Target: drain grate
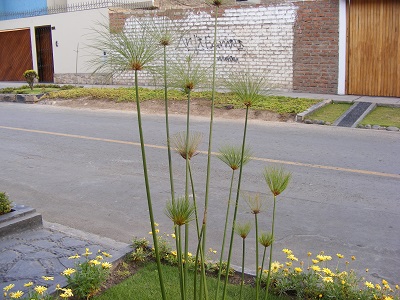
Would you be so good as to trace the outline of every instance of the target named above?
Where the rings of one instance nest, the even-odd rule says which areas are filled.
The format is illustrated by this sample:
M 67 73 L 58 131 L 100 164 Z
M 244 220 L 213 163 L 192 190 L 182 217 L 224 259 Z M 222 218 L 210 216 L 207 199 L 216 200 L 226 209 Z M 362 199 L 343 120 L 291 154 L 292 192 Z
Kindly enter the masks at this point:
M 370 107 L 371 103 L 369 102 L 359 102 L 348 111 L 345 116 L 337 125 L 337 126 L 346 127 L 352 127 L 355 122 L 359 119 L 366 110 Z

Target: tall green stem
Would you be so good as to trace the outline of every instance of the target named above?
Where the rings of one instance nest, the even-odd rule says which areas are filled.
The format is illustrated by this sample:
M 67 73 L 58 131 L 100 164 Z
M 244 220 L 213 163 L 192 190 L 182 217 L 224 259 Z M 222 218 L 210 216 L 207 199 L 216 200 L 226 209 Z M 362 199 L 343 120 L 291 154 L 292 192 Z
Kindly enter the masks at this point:
M 258 300 L 259 298 L 259 261 L 259 255 L 258 230 L 258 223 L 257 214 L 254 214 L 255 218 L 255 222 L 256 238 L 256 299 Z
M 135 70 L 135 92 L 137 109 L 137 113 L 139 133 L 140 139 L 142 158 L 144 175 L 148 207 L 151 226 L 152 231 L 153 243 L 154 244 L 156 260 L 158 272 L 161 291 L 162 295 L 162 299 L 166 300 L 165 288 L 162 274 L 161 265 L 160 255 L 159 254 L 158 241 L 153 211 L 148 175 L 147 163 L 146 158 L 142 125 L 140 106 L 138 86 L 138 70 Z
M 173 176 L 172 160 L 171 149 L 170 136 L 169 123 L 168 100 L 168 92 L 167 69 L 167 57 L 166 46 L 163 47 L 164 73 L 163 75 L 164 79 L 164 94 L 165 114 L 166 132 L 167 148 L 168 154 L 169 176 L 170 180 L 171 198 L 172 203 L 176 202 L 175 201 L 174 183 Z M 176 249 L 178 248 L 178 241 L 179 240 L 175 239 Z M 177 229 L 175 226 L 174 234 L 175 232 L 175 236 L 177 236 Z
M 169 175 L 170 179 L 171 197 L 173 203 L 175 199 L 174 185 L 173 176 L 173 171 L 172 164 L 170 138 L 169 123 L 168 102 L 168 93 L 167 72 L 167 59 L 166 46 L 164 46 L 164 92 L 165 114 L 166 131 L 167 147 L 168 153 Z
M 244 283 L 244 273 L 245 257 L 245 238 L 243 238 L 242 247 L 242 271 L 241 278 L 240 293 L 239 300 L 243 299 L 242 298 L 242 291 Z
M 270 282 L 270 278 L 272 262 L 273 243 L 273 241 L 270 246 L 269 261 L 269 266 L 267 278 L 266 287 L 265 299 L 268 299 L 269 286 Z M 271 233 L 273 237 L 274 235 L 274 229 L 275 215 L 276 201 L 276 197 L 274 194 L 274 201 L 272 219 L 272 228 Z
M 188 99 L 187 104 L 187 109 L 186 132 L 186 156 L 185 163 L 186 161 L 185 176 L 185 198 L 188 203 L 189 199 L 189 158 L 189 139 L 190 131 L 189 133 L 190 127 L 190 99 L 191 93 L 190 89 L 188 89 L 187 98 Z M 188 259 L 189 243 L 189 225 L 187 222 L 185 225 L 185 249 L 184 258 L 186 263 L 184 265 L 184 270 L 185 292 L 185 298 L 186 298 L 188 279 L 188 265 L 187 263 Z M 190 64 L 188 67 L 190 68 Z
M 177 235 L 178 246 L 177 250 L 178 264 L 179 269 L 180 281 L 181 299 L 184 300 L 186 299 L 185 285 L 184 280 L 184 273 L 182 259 L 182 251 L 181 232 L 181 226 L 178 226 L 178 237 Z
M 212 139 L 213 128 L 214 110 L 215 95 L 216 83 L 216 67 L 217 59 L 216 61 L 217 39 L 218 7 L 217 5 L 215 9 L 214 30 L 214 37 L 213 66 L 212 85 L 211 108 L 209 132 L 208 152 L 207 157 L 207 167 L 205 195 L 204 211 L 203 222 L 203 235 L 202 247 L 204 252 L 206 248 L 206 234 L 207 214 L 209 195 L 209 187 L 210 177 L 211 161 Z M 204 268 L 203 263 L 201 268 Z
M 195 191 L 194 186 L 194 182 L 191 169 L 191 165 L 189 161 L 189 167 L 188 165 L 189 170 L 189 174 L 190 178 L 192 195 L 193 195 L 193 200 L 195 216 L 196 227 L 197 231 L 197 236 L 199 240 L 200 237 L 200 230 L 198 220 L 198 216 L 197 203 Z
M 261 268 L 259 276 L 259 282 L 261 282 L 262 273 L 263 273 L 265 259 L 266 251 L 267 247 L 264 247 L 263 256 L 261 267 Z
M 241 161 L 239 170 L 239 174 L 237 191 L 235 205 L 234 213 L 233 217 L 231 233 L 229 250 L 227 264 L 227 268 L 226 273 L 223 294 L 223 298 L 221 299 L 225 300 L 226 298 L 226 293 L 228 282 L 228 277 L 230 265 L 232 254 L 233 243 L 234 237 L 234 232 L 236 224 L 236 218 L 238 209 L 238 205 L 240 192 L 242 174 L 243 166 L 243 160 L 245 148 L 246 138 L 247 128 L 248 118 L 249 106 L 246 106 L 246 112 L 244 130 L 242 146 L 241 153 Z
M 230 207 L 232 191 L 233 187 L 234 175 L 234 170 L 232 170 L 232 171 L 229 194 L 228 202 L 226 212 L 224 231 L 221 249 L 219 263 L 218 278 L 216 291 L 215 295 L 215 299 L 218 299 L 219 289 L 222 270 L 221 265 L 222 267 L 222 263 L 225 246 L 226 238 L 226 234 L 229 216 Z

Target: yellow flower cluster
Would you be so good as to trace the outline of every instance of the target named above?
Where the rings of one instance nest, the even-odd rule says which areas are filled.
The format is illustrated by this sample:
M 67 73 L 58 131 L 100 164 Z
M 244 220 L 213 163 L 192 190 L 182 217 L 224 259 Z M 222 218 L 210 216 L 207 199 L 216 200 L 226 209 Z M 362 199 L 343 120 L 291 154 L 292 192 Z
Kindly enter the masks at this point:
M 98 260 L 94 259 L 90 260 L 88 263 L 91 265 L 97 265 L 101 264 Z
M 73 293 L 71 289 L 69 288 L 61 288 L 59 284 L 57 284 L 56 290 L 61 291 L 60 295 L 59 295 L 60 297 L 65 299 L 68 298 L 73 297 Z

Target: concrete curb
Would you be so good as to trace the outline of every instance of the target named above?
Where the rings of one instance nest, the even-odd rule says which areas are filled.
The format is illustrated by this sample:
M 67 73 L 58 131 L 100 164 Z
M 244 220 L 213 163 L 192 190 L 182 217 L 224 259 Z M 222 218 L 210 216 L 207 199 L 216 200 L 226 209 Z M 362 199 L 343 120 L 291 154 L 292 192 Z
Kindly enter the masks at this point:
M 43 94 L 32 95 L 30 94 L 0 94 L 0 102 L 12 102 L 21 103 L 32 104 L 38 102 L 43 95 Z
M 308 109 L 296 115 L 295 120 L 297 122 L 303 122 L 306 116 L 319 109 L 333 102 L 331 101 L 333 100 L 323 100 L 323 101 L 316 104 L 312 106 Z
M 4 237 L 9 234 L 16 233 L 26 230 L 34 229 L 42 226 L 43 224 L 42 218 L 41 214 L 37 213 L 35 209 L 27 206 L 21 205 L 14 205 L 11 212 L 0 216 L 0 237 Z

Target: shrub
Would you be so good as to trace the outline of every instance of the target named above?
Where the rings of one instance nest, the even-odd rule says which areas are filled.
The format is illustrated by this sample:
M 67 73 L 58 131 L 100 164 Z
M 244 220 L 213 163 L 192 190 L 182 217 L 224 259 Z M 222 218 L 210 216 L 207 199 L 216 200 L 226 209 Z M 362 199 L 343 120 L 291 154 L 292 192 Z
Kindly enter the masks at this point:
M 4 192 L 0 192 L 0 215 L 5 214 L 10 212 L 12 208 L 12 201 L 10 201 L 8 197 Z
M 26 70 L 23 74 L 28 84 L 32 91 L 33 89 L 33 84 L 35 79 L 39 79 L 39 77 L 36 71 L 32 70 Z
M 80 299 L 88 299 L 98 292 L 102 285 L 106 280 L 109 274 L 110 268 L 113 266 L 109 263 L 103 261 L 103 257 L 111 257 L 108 253 L 104 252 L 99 252 L 95 259 L 89 259 L 89 256 L 92 254 L 87 247 L 85 253 L 81 254 L 86 258 L 83 262 L 77 262 L 74 269 L 68 268 L 62 274 L 67 278 L 68 287 L 72 290 L 74 295 Z M 80 255 L 70 256 L 70 259 L 76 259 L 80 258 Z
M 5 87 L 7 88 L 0 89 L 0 94 L 9 94 L 14 93 L 14 91 L 15 89 L 11 87 Z

